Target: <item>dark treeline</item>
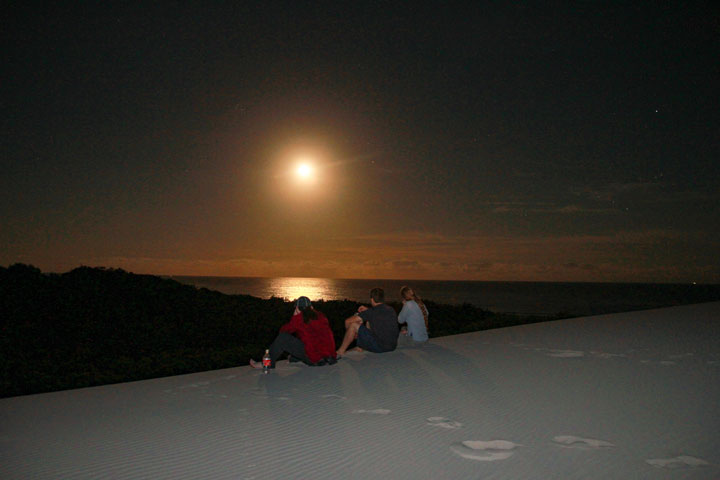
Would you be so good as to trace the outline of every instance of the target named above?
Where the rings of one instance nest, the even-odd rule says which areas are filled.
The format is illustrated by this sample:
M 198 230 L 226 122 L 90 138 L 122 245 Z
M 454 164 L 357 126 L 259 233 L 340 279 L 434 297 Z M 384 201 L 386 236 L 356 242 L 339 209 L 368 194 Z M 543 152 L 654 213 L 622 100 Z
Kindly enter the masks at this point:
M 262 299 L 245 295 L 228 295 L 151 275 L 138 275 L 115 269 L 81 267 L 63 274 L 45 274 L 35 267 L 18 264 L 6 268 L 0 267 L 0 369 L 1 375 L 0 396 L 4 397 L 128 381 L 245 365 L 252 356 L 259 357 L 276 335 L 280 326 L 289 320 L 294 308 L 293 303 L 280 298 Z M 452 306 L 426 301 L 431 314 L 431 337 L 520 324 L 549 319 L 496 314 L 468 305 Z M 315 307 L 325 313 L 330 320 L 338 345 L 344 330 L 343 321 L 357 310 L 359 302 L 345 301 L 315 301 Z M 398 311 L 402 305 L 390 303 Z

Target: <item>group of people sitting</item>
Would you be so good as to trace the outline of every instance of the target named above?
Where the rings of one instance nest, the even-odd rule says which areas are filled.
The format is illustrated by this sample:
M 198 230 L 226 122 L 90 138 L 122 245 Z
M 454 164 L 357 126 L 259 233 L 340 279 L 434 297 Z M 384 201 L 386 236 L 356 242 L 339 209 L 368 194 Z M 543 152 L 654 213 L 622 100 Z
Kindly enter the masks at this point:
M 288 353 L 290 361 L 299 361 L 316 366 L 334 363 L 345 354 L 352 343 L 356 342 L 355 350 L 365 350 L 376 353 L 390 352 L 396 349 L 399 341 L 412 344 L 428 341 L 428 310 L 422 301 L 409 286 L 403 286 L 400 292 L 403 306 L 398 316 L 393 308 L 385 303 L 385 296 L 383 288 L 373 288 L 370 292 L 370 307 L 360 306 L 357 312 L 345 320 L 345 334 L 338 350 L 327 317 L 321 312 L 314 309 L 309 298 L 303 296 L 297 300 L 294 312 L 289 322 L 280 328 L 280 332 L 269 348 L 271 363 L 269 368 L 274 368 L 276 362 L 283 353 Z M 263 369 L 262 363 L 251 359 L 249 364 L 254 368 Z

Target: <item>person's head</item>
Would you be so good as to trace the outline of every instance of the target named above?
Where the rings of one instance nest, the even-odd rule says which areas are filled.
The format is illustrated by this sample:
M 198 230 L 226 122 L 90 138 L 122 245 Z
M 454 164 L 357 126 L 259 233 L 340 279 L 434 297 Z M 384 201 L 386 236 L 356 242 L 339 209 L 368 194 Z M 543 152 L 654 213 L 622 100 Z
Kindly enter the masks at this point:
M 411 287 L 407 286 L 403 286 L 400 290 L 400 294 L 401 300 L 405 301 L 412 300 L 416 297 Z
M 428 328 L 428 311 L 424 303 L 420 297 L 415 293 L 411 287 L 407 286 L 402 286 L 400 292 L 400 296 L 403 303 L 411 300 L 417 303 L 420 308 L 424 318 L 426 328 Z
M 307 323 L 317 318 L 317 314 L 312 306 L 311 302 L 309 298 L 304 296 L 302 296 L 297 299 L 296 305 L 297 309 L 302 313 L 304 322 Z
M 371 289 L 370 293 L 371 301 L 372 305 L 380 304 L 384 303 L 385 300 L 384 295 L 384 290 L 381 288 L 376 288 L 378 287 Z
M 300 312 L 312 306 L 311 302 L 309 298 L 305 296 L 302 296 L 297 299 L 296 306 Z

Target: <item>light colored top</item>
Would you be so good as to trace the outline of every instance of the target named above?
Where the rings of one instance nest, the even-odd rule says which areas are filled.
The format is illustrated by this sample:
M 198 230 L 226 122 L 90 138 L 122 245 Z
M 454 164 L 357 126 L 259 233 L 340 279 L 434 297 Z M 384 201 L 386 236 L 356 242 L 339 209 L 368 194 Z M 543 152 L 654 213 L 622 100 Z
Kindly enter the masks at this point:
M 428 341 L 428 336 L 423 314 L 421 309 L 417 303 L 413 300 L 409 300 L 404 303 L 404 305 L 398 317 L 398 323 L 407 323 L 408 333 L 415 341 Z

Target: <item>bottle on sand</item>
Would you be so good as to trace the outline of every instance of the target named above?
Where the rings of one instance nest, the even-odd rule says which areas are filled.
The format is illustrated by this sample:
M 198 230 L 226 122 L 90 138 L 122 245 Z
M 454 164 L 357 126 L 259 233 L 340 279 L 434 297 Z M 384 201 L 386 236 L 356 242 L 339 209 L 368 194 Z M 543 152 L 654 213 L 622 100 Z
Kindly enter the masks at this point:
M 269 353 L 269 349 L 266 349 L 265 353 L 262 359 L 263 371 L 263 372 L 268 374 L 271 363 L 271 358 Z

